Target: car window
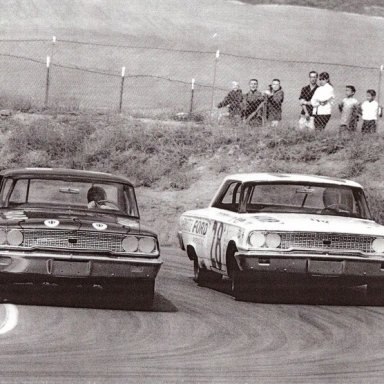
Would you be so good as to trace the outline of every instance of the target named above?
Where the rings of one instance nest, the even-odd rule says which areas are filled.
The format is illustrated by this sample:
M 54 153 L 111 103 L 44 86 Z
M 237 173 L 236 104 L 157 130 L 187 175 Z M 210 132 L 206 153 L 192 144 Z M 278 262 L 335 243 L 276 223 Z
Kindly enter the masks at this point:
M 10 191 L 8 204 L 11 206 L 16 206 L 20 204 L 33 205 L 47 205 L 68 206 L 76 208 L 100 210 L 119 211 L 134 217 L 138 217 L 138 212 L 136 200 L 133 187 L 118 183 L 93 183 L 88 181 L 84 181 L 55 179 L 42 179 L 34 178 L 28 179 L 10 180 L 4 187 L 2 192 L 3 206 L 6 202 L 7 194 L 7 190 Z
M 4 202 L 7 197 L 13 183 L 13 180 L 8 178 L 2 183 L 1 200 L 1 204 L 2 206 Z
M 21 204 L 26 202 L 27 195 L 28 181 L 29 180 L 23 179 L 19 180 L 17 180 L 14 185 L 14 187 L 11 194 L 9 202 L 12 203 Z
M 139 214 L 136 199 L 133 188 L 126 186 L 124 196 L 125 200 L 125 204 L 127 208 L 127 212 L 130 216 L 137 217 L 139 216 Z
M 309 213 L 335 215 L 341 215 L 354 217 L 369 218 L 370 216 L 364 195 L 360 189 L 346 186 L 328 185 L 310 185 L 287 183 L 269 183 L 267 184 L 250 184 L 244 187 L 244 197 L 241 208 L 242 212 L 254 213 L 258 212 L 305 213 Z
M 240 200 L 241 183 L 237 182 L 230 182 L 223 187 L 224 192 L 213 205 L 215 207 L 232 211 L 238 211 L 239 204 Z

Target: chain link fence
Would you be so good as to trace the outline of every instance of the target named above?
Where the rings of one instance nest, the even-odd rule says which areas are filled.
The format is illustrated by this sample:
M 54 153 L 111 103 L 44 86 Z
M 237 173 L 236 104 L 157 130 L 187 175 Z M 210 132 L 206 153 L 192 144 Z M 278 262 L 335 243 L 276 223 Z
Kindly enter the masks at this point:
M 27 102 L 37 107 L 51 107 L 69 109 L 116 111 L 145 116 L 181 113 L 211 115 L 230 89 L 232 81 L 238 81 L 244 93 L 248 92 L 248 82 L 250 78 L 258 78 L 260 91 L 267 90 L 273 79 L 279 78 L 285 94 L 283 108 L 283 120 L 285 124 L 295 126 L 300 113 L 300 108 L 298 100 L 301 88 L 308 83 L 308 73 L 312 70 L 329 73 L 336 93 L 336 103 L 340 102 L 344 96 L 346 85 L 354 85 L 357 89 L 356 97 L 362 102 L 365 98 L 365 90 L 372 88 L 378 92 L 378 101 L 381 102 L 382 88 L 381 80 L 382 68 L 332 63 L 290 61 L 281 59 L 250 57 L 221 52 L 184 50 L 156 47 L 143 47 L 54 39 L 52 40 L 37 39 L 13 40 L 0 40 L 0 55 L 1 107 L 7 107 L 7 102 L 17 100 Z M 331 121 L 336 126 L 339 115 L 335 105 Z

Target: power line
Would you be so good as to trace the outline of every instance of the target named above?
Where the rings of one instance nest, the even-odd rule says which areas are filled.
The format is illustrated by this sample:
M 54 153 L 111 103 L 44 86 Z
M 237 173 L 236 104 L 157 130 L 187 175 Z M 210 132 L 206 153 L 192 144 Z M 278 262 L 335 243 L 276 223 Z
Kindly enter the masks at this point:
M 273 62 L 287 63 L 300 64 L 323 65 L 327 65 L 345 67 L 363 69 L 373 70 L 377 70 L 379 68 L 377 67 L 361 66 L 357 65 L 347 64 L 335 63 L 315 61 L 310 61 L 292 60 L 284 59 L 266 58 L 251 56 L 239 55 L 228 53 L 222 52 L 221 55 L 224 56 L 232 57 L 237 58 L 242 58 L 252 60 L 266 61 Z
M 58 39 L 55 41 L 70 44 L 86 45 L 95 46 L 129 49 L 151 50 L 155 50 L 181 53 L 202 54 L 215 54 L 216 51 L 202 50 L 189 50 L 163 47 L 145 46 L 141 46 L 121 44 L 111 44 L 76 40 L 62 39 Z M 222 52 L 221 55 L 230 57 L 271 62 L 290 63 L 296 64 L 327 65 L 361 69 L 374 70 L 378 69 L 377 67 L 356 65 L 352 64 L 333 63 L 329 62 L 282 59 L 260 57 Z M 0 42 L 51 42 L 51 40 L 45 39 L 0 39 Z
M 9 42 L 12 43 L 19 42 L 17 43 L 24 42 L 49 42 L 52 40 L 44 39 L 0 39 L 0 42 L 5 42 L 5 43 Z
M 155 50 L 174 52 L 185 53 L 209 54 L 213 54 L 216 52 L 214 51 L 192 50 L 179 49 L 175 48 L 160 47 L 148 46 L 138 46 L 134 45 L 116 44 L 98 43 L 82 41 L 72 40 L 61 39 L 57 39 L 57 41 L 69 44 L 87 45 L 96 46 L 108 47 L 117 48 L 132 49 Z
M 84 67 L 77 66 L 67 65 L 56 63 L 51 63 L 52 67 L 74 70 L 95 74 L 112 77 L 118 78 L 122 77 L 119 74 L 108 72 L 104 70 L 95 69 L 91 69 Z M 124 77 L 131 78 L 151 78 L 163 80 L 188 85 L 191 83 L 187 81 L 156 75 L 142 74 L 129 74 Z M 0 54 L 1 57 L 8 57 L 32 62 L 44 65 L 45 67 L 46 62 L 29 57 L 17 55 L 1 53 Z M 204 84 L 195 82 L 195 85 L 202 87 L 208 88 L 212 88 L 212 85 Z M 225 90 L 224 88 L 216 87 L 216 89 L 220 89 Z

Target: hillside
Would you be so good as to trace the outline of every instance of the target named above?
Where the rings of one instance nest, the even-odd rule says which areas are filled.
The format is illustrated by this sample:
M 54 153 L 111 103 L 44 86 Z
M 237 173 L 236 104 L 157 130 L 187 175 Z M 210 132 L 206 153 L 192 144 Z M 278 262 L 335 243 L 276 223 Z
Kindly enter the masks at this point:
M 384 33 L 383 19 L 305 7 L 267 4 L 255 5 L 229 0 L 203 0 L 194 3 L 186 0 L 149 1 L 97 0 L 62 1 L 32 0 L 8 1 L 0 0 L 3 12 L 0 24 L 0 32 L 5 39 L 39 38 L 44 40 L 32 42 L 0 41 L 0 54 L 13 56 L 0 56 L 2 93 L 29 99 L 40 107 L 44 103 L 45 69 L 45 56 L 52 55 L 54 64 L 107 72 L 109 76 L 55 66 L 51 73 L 50 104 L 67 108 L 116 110 L 118 103 L 121 67 L 125 65 L 127 77 L 123 107 L 125 112 L 140 116 L 188 111 L 190 99 L 190 82 L 192 78 L 207 87 L 197 86 L 194 102 L 196 110 L 206 113 L 211 107 L 211 85 L 213 81 L 214 52 L 218 47 L 222 53 L 217 66 L 215 104 L 221 100 L 232 80 L 237 79 L 245 91 L 250 77 L 258 77 L 261 90 L 265 89 L 273 78 L 280 78 L 286 95 L 284 109 L 287 125 L 294 125 L 297 120 L 297 99 L 300 88 L 306 80 L 308 70 L 329 71 L 338 98 L 343 97 L 345 84 L 354 84 L 358 90 L 358 99 L 364 97 L 364 89 L 377 88 L 379 69 L 383 59 L 375 53 L 384 51 L 384 39 L 376 38 Z M 77 44 L 72 41 L 82 41 L 115 45 L 111 46 Z M 166 51 L 158 48 L 168 48 L 202 52 L 184 52 Z M 22 60 L 14 56 L 33 58 L 41 63 Z M 57 36 L 58 42 L 52 48 L 51 35 Z M 236 57 L 228 54 L 239 54 L 247 57 Z M 156 49 L 147 49 L 131 47 L 151 47 Z
M 178 215 L 185 209 L 205 206 L 223 177 L 230 172 L 254 171 L 301 172 L 351 178 L 361 181 L 368 188 L 376 217 L 381 220 L 383 194 L 381 188 L 384 139 L 379 135 L 372 137 L 340 137 L 335 133 L 339 116 L 335 111 L 329 128 L 319 136 L 303 135 L 295 131 L 299 110 L 297 100 L 300 87 L 306 83 L 308 70 L 329 71 L 335 87 L 337 102 L 343 97 L 345 84 L 353 84 L 358 88 L 357 98 L 362 100 L 365 89 L 378 87 L 379 68 L 382 63 L 384 24 L 381 18 L 300 6 L 249 3 L 231 0 L 129 0 L 81 0 L 75 1 L 43 0 L 0 0 L 2 8 L 0 32 L 4 41 L 0 41 L 1 85 L 0 108 L 11 107 L 13 116 L 0 120 L 1 137 L 0 142 L 1 168 L 19 166 L 54 166 L 83 168 L 108 171 L 125 175 L 136 182 L 143 219 L 154 228 L 161 228 L 161 244 L 174 243 Z M 207 120 L 202 124 L 169 121 L 176 111 L 188 111 L 190 98 L 189 81 L 193 78 L 205 85 L 212 85 L 214 53 L 218 47 L 222 53 L 218 63 L 214 104 L 221 100 L 231 81 L 237 78 L 245 91 L 250 77 L 258 77 L 261 89 L 265 89 L 273 78 L 280 77 L 285 92 L 284 123 L 280 131 L 274 132 L 236 127 Z M 211 103 L 211 88 L 196 88 L 195 109 L 206 117 Z M 45 55 L 52 55 L 54 64 L 51 74 L 50 108 L 43 112 L 46 72 Z M 126 67 L 127 78 L 123 114 L 115 114 L 120 88 L 119 74 L 122 66 Z M 100 43 L 113 46 L 80 44 L 73 41 Z M 53 48 L 50 40 L 54 34 L 59 41 Z M 69 69 L 64 66 L 78 66 L 91 71 Z M 326 8 L 336 2 L 316 2 Z M 160 114 L 165 121 L 147 119 Z M 182 53 L 156 48 L 183 49 Z M 309 5 L 309 1 L 298 1 L 294 4 Z M 42 39 L 21 42 L 12 39 Z M 20 59 L 16 56 L 25 56 L 36 61 Z M 157 76 L 186 82 L 167 81 Z M 347 9 L 366 13 L 366 9 Z M 356 5 L 365 2 L 347 2 Z M 132 118 L 143 115 L 146 119 Z M 104 71 L 112 76 L 96 72 Z M 33 112 L 26 114 L 17 110 Z
M 361 1 L 339 0 L 241 0 L 245 3 L 256 4 L 254 5 L 263 4 L 271 4 L 294 5 L 330 9 L 330 10 L 348 12 L 362 14 L 366 14 L 374 16 L 384 16 L 384 8 L 382 0 L 365 0 Z
M 380 58 L 373 57 L 372 52 L 381 51 L 384 46 L 382 39 L 375 39 L 384 29 L 382 20 L 349 14 L 331 13 L 325 10 L 281 5 L 279 6 L 264 4 L 255 6 L 238 1 L 224 0 L 201 0 L 197 3 L 186 0 L 151 0 L 144 2 L 137 0 L 126 1 L 122 0 L 81 0 L 77 1 L 41 0 L 21 0 L 16 2 L 9 0 L 1 0 L 2 14 L 0 29 L 3 37 L 9 38 L 22 37 L 26 38 L 43 37 L 50 39 L 52 35 L 62 38 L 87 38 L 93 41 L 106 41 L 110 43 L 145 43 L 150 46 L 159 46 L 201 49 L 214 49 L 218 46 L 224 51 L 261 56 L 291 59 L 370 64 L 381 64 Z M 335 41 L 324 48 L 324 41 L 329 42 L 330 37 Z M 305 3 L 305 1 L 279 1 L 285 3 Z M 358 51 L 351 49 L 351 43 L 359 47 Z M 354 4 L 360 4 L 365 2 L 347 2 Z M 358 24 L 358 29 L 349 27 Z M 322 22 L 313 23 L 314 19 Z M 279 25 L 278 31 L 273 27 Z
M 382 186 L 384 159 L 382 152 L 384 138 L 380 135 L 364 136 L 360 134 L 341 136 L 333 135 L 326 131 L 318 135 L 306 134 L 290 129 L 280 129 L 272 133 L 270 129 L 253 129 L 246 126 L 233 127 L 225 124 L 203 124 L 135 119 L 127 116 L 92 114 L 65 115 L 48 113 L 41 115 L 17 113 L 10 117 L 0 120 L 1 141 L 0 146 L 1 168 L 29 166 L 82 168 L 92 170 L 105 171 L 126 176 L 136 185 L 139 205 L 143 222 L 159 233 L 161 245 L 176 244 L 176 234 L 179 215 L 185 210 L 207 206 L 222 179 L 229 173 L 264 171 L 307 173 L 349 178 L 359 181 L 365 186 L 370 199 L 372 212 L 377 220 L 384 222 L 384 192 Z

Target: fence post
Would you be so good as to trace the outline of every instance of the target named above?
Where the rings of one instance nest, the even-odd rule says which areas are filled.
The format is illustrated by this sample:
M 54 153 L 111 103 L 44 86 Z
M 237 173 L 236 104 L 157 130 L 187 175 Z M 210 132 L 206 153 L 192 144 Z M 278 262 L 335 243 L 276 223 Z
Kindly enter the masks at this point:
M 377 100 L 378 104 L 380 105 L 381 94 L 382 80 L 382 74 L 384 70 L 384 65 L 382 65 L 380 66 L 379 75 L 379 81 L 378 85 Z
M 46 67 L 47 65 L 46 80 L 45 96 L 45 100 L 44 105 L 46 109 L 48 107 L 49 97 L 50 78 L 50 56 L 47 56 Z
M 123 112 L 122 111 L 123 96 L 124 88 L 125 71 L 125 67 L 122 67 L 121 76 L 120 96 L 119 105 L 119 113 Z
M 195 80 L 196 79 L 192 78 L 191 83 L 191 92 L 190 109 L 190 115 L 192 115 L 193 111 L 194 92 Z
M 56 36 L 53 36 L 52 38 L 51 53 L 51 61 L 53 64 L 54 50 L 56 42 Z
M 214 64 L 213 82 L 212 86 L 211 103 L 211 109 L 210 113 L 212 117 L 212 114 L 214 106 L 214 97 L 216 81 L 216 76 L 218 60 L 220 55 L 220 53 L 219 48 L 216 52 Z

